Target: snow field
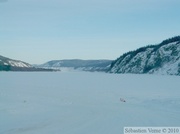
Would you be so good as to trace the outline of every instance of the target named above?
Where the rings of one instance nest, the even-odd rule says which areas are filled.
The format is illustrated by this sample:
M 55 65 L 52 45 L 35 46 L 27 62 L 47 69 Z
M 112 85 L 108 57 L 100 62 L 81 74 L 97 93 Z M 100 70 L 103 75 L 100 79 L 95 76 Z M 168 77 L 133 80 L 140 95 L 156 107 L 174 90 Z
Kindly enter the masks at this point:
M 57 134 L 123 134 L 123 127 L 134 126 L 160 126 L 180 126 L 180 99 L 179 82 L 180 78 L 175 76 L 142 75 L 129 75 L 131 74 L 122 75 L 99 73 L 75 72 L 67 73 L 69 72 L 61 73 L 57 72 L 39 73 L 1 72 L 0 76 L 0 134 L 50 134 L 48 133 Z M 121 102 L 120 98 L 126 99 L 126 102 Z

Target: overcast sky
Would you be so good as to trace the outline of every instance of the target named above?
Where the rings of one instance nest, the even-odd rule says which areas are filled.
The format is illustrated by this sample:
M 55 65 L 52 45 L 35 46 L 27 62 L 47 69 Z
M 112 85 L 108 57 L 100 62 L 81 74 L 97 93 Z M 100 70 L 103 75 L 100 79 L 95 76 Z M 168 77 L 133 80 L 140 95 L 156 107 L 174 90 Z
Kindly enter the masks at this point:
M 22 60 L 32 64 L 43 63 L 50 60 L 65 59 L 115 59 L 125 52 L 150 44 L 155 44 L 159 43 L 163 40 L 180 34 L 180 7 L 179 9 L 180 0 L 0 0 L 0 55 L 2 55 L 10 58 Z

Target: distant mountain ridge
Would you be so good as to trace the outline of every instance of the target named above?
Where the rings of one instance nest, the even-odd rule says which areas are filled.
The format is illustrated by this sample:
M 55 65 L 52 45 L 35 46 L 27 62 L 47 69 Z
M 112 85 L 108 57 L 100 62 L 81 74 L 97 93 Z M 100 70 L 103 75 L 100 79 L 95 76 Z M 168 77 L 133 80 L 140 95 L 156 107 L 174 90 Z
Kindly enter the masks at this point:
M 113 73 L 126 73 L 143 74 L 147 73 L 149 74 L 153 74 L 172 75 L 180 75 L 180 36 L 178 36 L 162 41 L 160 44 L 156 45 L 151 45 L 144 47 L 142 47 L 134 51 L 130 51 L 130 52 L 124 54 L 114 61 L 112 63 L 110 67 L 108 72 Z
M 29 64 L 25 62 L 18 60 L 14 60 L 0 55 L 0 71 L 54 71 L 52 70 L 48 69 L 50 70 L 40 68 L 36 68 Z
M 34 66 L 25 62 L 18 60 L 14 60 L 0 55 L 0 71 L 60 71 L 58 70 L 64 71 L 62 70 L 69 71 L 73 70 L 94 72 L 96 71 L 100 72 L 117 73 L 122 73 L 145 74 L 151 74 L 174 75 L 179 75 L 180 77 L 180 36 L 175 36 L 175 37 L 167 39 L 156 45 L 150 45 L 143 47 L 139 48 L 136 50 L 128 52 L 122 55 L 114 61 L 110 60 L 82 60 L 78 59 L 64 60 L 53 60 L 40 65 L 34 65 Z
M 71 59 L 69 60 L 53 60 L 40 65 L 37 67 L 46 68 L 55 69 L 59 69 L 63 71 L 64 69 L 67 70 L 72 70 L 89 71 L 93 72 L 96 71 L 105 71 L 103 72 L 107 71 L 112 61 L 110 60 L 85 60 L 75 59 Z

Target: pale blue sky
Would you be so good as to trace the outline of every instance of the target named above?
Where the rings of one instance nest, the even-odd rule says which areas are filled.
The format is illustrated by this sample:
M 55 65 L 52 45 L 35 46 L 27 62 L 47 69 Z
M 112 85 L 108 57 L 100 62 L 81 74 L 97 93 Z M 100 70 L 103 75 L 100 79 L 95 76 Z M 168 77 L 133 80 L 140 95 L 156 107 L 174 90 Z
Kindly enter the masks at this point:
M 179 9 L 180 0 L 0 0 L 0 55 L 25 61 L 31 63 L 43 63 L 50 60 L 65 59 L 115 59 L 125 52 L 136 49 L 139 47 L 151 44 L 155 44 L 159 43 L 163 40 L 180 34 L 180 7 Z

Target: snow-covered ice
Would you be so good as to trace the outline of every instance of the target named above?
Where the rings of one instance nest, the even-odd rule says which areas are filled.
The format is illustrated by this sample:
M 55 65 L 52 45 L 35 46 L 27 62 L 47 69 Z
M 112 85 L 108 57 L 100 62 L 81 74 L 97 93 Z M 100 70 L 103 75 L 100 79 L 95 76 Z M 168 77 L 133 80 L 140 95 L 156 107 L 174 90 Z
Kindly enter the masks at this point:
M 0 134 L 123 134 L 123 127 L 135 126 L 140 127 L 156 126 L 160 127 L 163 126 L 180 127 L 180 94 L 179 85 L 180 77 L 174 76 L 143 75 L 119 74 L 92 73 L 82 72 L 61 73 L 57 72 L 37 73 L 1 72 L 0 75 Z M 119 99 L 125 99 L 124 103 Z

